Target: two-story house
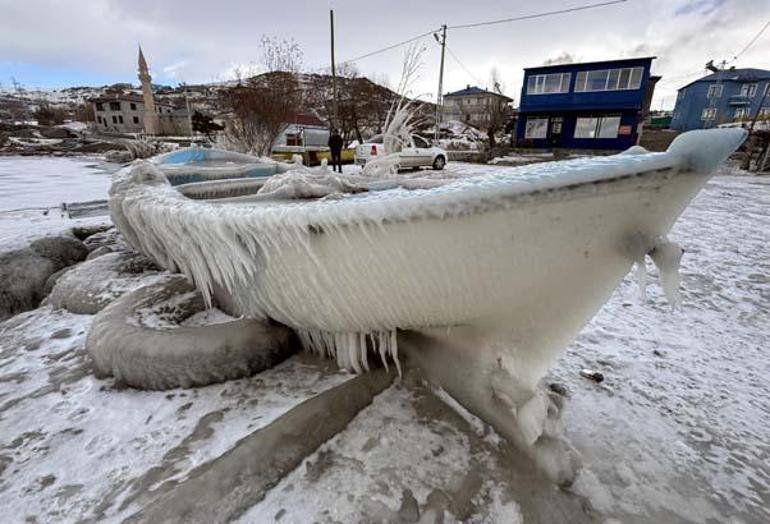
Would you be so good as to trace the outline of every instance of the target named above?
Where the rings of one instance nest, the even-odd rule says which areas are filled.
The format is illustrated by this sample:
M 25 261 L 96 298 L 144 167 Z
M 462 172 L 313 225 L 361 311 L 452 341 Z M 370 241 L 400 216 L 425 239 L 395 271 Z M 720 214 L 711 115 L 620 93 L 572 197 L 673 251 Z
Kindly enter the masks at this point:
M 443 98 L 442 117 L 444 121 L 456 120 L 484 130 L 489 123 L 489 119 L 509 105 L 514 100 L 502 94 L 485 90 L 475 86 L 468 85 L 465 89 L 445 94 Z
M 651 63 L 655 56 L 629 59 L 525 68 L 517 130 L 517 144 L 527 147 L 553 147 L 621 150 L 637 144 L 644 118 L 649 110 L 655 83 L 661 78 L 650 74 Z
M 671 125 L 673 129 L 684 131 L 693 129 L 710 128 L 725 123 L 737 121 L 748 121 L 756 115 L 762 118 L 770 118 L 770 71 L 750 68 L 721 70 L 694 81 L 679 89 Z

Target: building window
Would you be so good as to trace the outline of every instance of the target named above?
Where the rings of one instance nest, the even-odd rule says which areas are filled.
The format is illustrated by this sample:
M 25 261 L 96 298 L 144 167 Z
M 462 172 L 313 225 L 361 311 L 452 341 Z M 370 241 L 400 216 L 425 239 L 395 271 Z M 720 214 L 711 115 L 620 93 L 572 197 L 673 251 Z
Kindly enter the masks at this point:
M 743 119 L 747 117 L 748 117 L 748 109 L 746 108 L 736 108 L 734 114 L 734 119 L 737 120 Z
M 619 116 L 606 116 L 604 117 L 588 117 L 578 118 L 576 124 L 574 138 L 581 139 L 610 138 L 611 139 L 617 138 L 621 117 Z
M 99 102 L 99 103 L 94 104 L 96 105 L 96 111 L 103 111 L 104 109 L 103 104 Z
M 569 92 L 571 73 L 556 73 L 552 74 L 532 75 L 528 77 L 527 86 L 527 95 L 540 94 L 544 94 L 565 93 Z
M 117 111 L 121 110 L 120 109 L 120 102 L 110 102 L 110 110 Z
M 716 117 L 716 108 L 705 108 L 702 112 L 701 119 L 704 120 L 714 120 Z
M 525 134 L 525 139 L 543 139 L 547 137 L 548 119 L 546 118 L 530 118 L 528 117 L 526 121 Z
M 118 118 L 120 124 L 123 124 L 124 122 L 123 116 L 121 115 L 119 115 Z
M 136 109 L 136 104 L 134 103 L 130 103 L 130 109 L 133 111 L 137 110 Z
M 97 123 L 101 124 L 100 123 L 102 122 L 102 118 L 103 117 L 99 116 L 97 118 Z
M 112 119 L 113 124 L 117 124 L 118 123 L 117 118 L 117 117 L 118 116 L 114 115 L 113 114 Z
M 742 84 L 740 96 L 750 97 L 754 97 L 757 91 L 757 83 L 750 83 L 748 84 Z
M 634 90 L 640 87 L 644 69 L 641 67 L 630 68 L 614 69 L 578 72 L 576 77 L 575 92 L 581 92 L 611 91 L 618 90 Z
M 133 123 L 135 124 L 139 124 L 139 118 L 137 116 L 133 116 Z
M 718 98 L 722 96 L 723 85 L 719 84 L 715 84 L 709 86 L 707 94 L 707 98 Z
M 758 114 L 759 119 L 760 118 L 770 118 L 770 107 L 765 107 L 761 108 Z

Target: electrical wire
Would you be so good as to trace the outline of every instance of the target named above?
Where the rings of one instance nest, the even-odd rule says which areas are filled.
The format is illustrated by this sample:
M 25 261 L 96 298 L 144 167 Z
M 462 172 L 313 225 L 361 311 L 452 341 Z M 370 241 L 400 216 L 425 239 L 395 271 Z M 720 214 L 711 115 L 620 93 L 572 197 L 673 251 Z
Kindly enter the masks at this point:
M 430 35 L 441 29 L 439 28 L 421 34 L 408 39 L 385 47 L 356 57 L 348 60 L 344 60 L 343 63 L 348 62 L 355 62 L 402 46 L 420 39 Z
M 472 78 L 477 85 L 481 85 L 483 84 L 462 62 L 448 46 L 444 46 L 446 50 L 459 66 L 468 74 L 470 78 Z
M 613 0 L 603 2 L 578 6 L 552 11 L 519 16 L 474 23 L 464 24 L 452 26 L 448 26 L 447 29 L 462 29 L 520 21 L 534 19 L 586 10 L 613 5 L 627 2 L 629 0 Z
M 765 24 L 760 30 L 743 49 L 733 56 L 733 61 L 735 61 L 753 45 L 760 37 L 769 26 L 770 28 L 770 19 Z

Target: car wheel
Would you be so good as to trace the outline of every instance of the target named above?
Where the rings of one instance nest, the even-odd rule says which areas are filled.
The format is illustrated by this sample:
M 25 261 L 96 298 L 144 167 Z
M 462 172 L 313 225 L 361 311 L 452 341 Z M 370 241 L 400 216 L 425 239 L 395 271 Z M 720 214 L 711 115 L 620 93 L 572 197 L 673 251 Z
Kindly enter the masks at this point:
M 433 164 L 432 166 L 434 170 L 441 170 L 445 167 L 446 163 L 444 156 L 440 155 L 434 159 Z

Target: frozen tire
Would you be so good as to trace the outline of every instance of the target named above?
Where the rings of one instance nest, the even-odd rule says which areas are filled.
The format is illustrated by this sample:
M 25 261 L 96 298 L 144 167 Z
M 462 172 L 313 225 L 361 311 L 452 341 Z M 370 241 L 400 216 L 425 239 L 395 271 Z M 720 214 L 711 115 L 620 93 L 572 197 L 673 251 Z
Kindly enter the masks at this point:
M 106 254 L 86 261 L 70 269 L 65 273 L 58 277 L 45 303 L 78 314 L 95 314 L 120 296 L 158 278 L 160 274 L 156 265 L 138 252 L 119 252 Z
M 93 360 L 97 376 L 113 376 L 120 382 L 139 389 L 162 390 L 178 387 L 197 387 L 252 375 L 277 364 L 295 352 L 298 347 L 290 328 L 250 319 L 241 319 L 206 325 L 185 326 L 179 324 L 194 314 L 204 310 L 203 300 L 199 292 L 181 275 L 170 275 L 159 282 L 140 288 L 117 299 L 94 318 L 85 346 Z
M 446 161 L 443 155 L 439 155 L 434 159 L 433 164 L 432 166 L 434 170 L 443 170 L 446 164 Z

